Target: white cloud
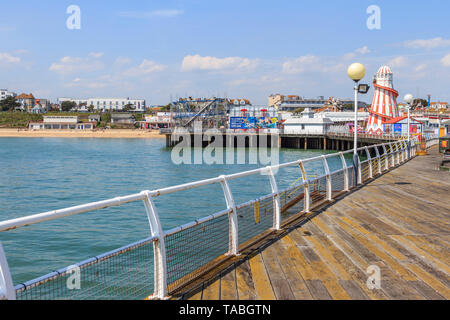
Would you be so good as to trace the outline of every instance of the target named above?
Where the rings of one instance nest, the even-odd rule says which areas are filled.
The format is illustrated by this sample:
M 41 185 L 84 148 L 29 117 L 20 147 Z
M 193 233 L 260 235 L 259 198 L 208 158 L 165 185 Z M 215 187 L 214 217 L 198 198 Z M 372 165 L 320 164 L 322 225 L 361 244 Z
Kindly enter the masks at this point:
M 49 70 L 56 72 L 60 74 L 69 74 L 81 72 L 91 72 L 103 69 L 105 65 L 100 61 L 96 57 L 92 59 L 91 53 L 89 58 L 72 57 L 68 56 L 61 58 L 59 62 L 52 63 Z
M 366 46 L 364 46 L 364 47 L 356 49 L 355 52 L 356 52 L 363 55 L 366 54 L 370 53 L 371 52 L 369 48 Z
M 422 72 L 420 71 L 426 70 L 424 69 L 428 66 L 425 64 L 422 64 L 418 65 L 415 69 L 416 72 Z
M 140 76 L 162 71 L 166 69 L 168 67 L 167 66 L 145 59 L 144 59 L 142 63 L 139 66 L 131 68 L 122 73 L 126 76 Z
M 129 58 L 123 57 L 119 57 L 115 60 L 114 64 L 117 65 L 124 65 L 129 64 L 133 61 Z
M 99 53 L 93 52 L 88 54 L 90 55 L 88 56 L 95 58 L 100 58 L 105 54 L 102 52 L 97 52 Z
M 10 64 L 14 63 L 18 63 L 22 60 L 18 57 L 12 56 L 12 55 L 8 53 L 4 53 L 0 52 L 0 63 L 5 63 Z
M 447 67 L 450 67 L 450 54 L 449 54 L 445 56 L 440 60 L 442 64 L 443 65 Z
M 147 19 L 155 17 L 166 17 L 166 18 L 178 16 L 184 14 L 184 10 L 168 9 L 163 9 L 165 10 L 143 11 L 144 12 L 136 11 L 131 11 L 121 12 L 117 14 L 121 17 L 137 19 Z
M 309 71 L 322 71 L 323 67 L 319 57 L 311 55 L 305 55 L 307 56 L 302 56 L 296 59 L 287 61 L 282 65 L 282 69 L 284 73 L 293 74 L 303 73 Z
M 440 37 L 436 37 L 438 38 L 428 39 L 421 39 L 411 40 L 403 42 L 403 46 L 409 48 L 418 48 L 431 49 L 439 47 L 446 47 L 450 46 L 450 39 L 444 39 Z
M 403 56 L 399 56 L 391 60 L 387 63 L 388 66 L 393 67 L 405 67 L 408 63 L 408 59 Z
M 220 58 L 208 56 L 203 57 L 197 54 L 198 55 L 191 55 L 185 56 L 183 60 L 181 69 L 182 71 L 203 70 L 220 70 L 237 71 L 237 70 L 254 68 L 259 62 L 255 59 L 251 59 L 239 57 L 232 57 Z

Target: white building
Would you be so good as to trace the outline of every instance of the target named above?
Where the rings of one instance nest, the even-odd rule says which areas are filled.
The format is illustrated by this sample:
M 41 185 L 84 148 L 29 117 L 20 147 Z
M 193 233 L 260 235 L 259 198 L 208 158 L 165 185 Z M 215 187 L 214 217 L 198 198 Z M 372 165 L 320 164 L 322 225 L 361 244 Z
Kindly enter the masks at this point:
M 66 101 L 74 101 L 77 105 L 77 111 L 84 112 L 88 112 L 90 106 L 93 106 L 94 110 L 103 112 L 108 111 L 122 111 L 126 105 L 131 105 L 134 109 L 130 111 L 140 112 L 144 112 L 146 108 L 146 103 L 144 99 L 115 98 L 94 98 L 82 99 L 62 98 L 58 98 L 58 101 L 60 104 Z
M 327 133 L 328 127 L 334 123 L 328 118 L 315 116 L 314 112 L 309 108 L 302 112 L 302 117 L 292 117 L 287 119 L 284 123 L 284 134 L 293 134 L 316 135 L 323 135 Z
M 8 91 L 8 89 L 0 89 L 0 100 L 3 100 L 7 98 L 8 97 L 15 97 L 17 96 L 16 93 Z
M 28 126 L 29 130 L 65 130 L 94 130 L 96 122 L 79 122 L 78 116 L 44 116 L 43 121 L 37 122 L 30 122 Z

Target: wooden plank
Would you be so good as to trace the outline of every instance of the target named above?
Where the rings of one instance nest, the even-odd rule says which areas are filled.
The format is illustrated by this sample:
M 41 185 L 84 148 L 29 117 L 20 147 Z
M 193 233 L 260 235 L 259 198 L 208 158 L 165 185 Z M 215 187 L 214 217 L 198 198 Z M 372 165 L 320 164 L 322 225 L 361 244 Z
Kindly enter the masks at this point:
M 418 255 L 422 257 L 443 271 L 447 274 L 450 274 L 450 269 L 447 265 L 443 263 L 438 259 L 434 257 L 427 252 L 421 249 L 415 245 L 415 244 L 408 240 L 403 236 L 399 236 L 391 235 L 392 238 L 401 243 L 412 250 L 418 253 Z
M 235 270 L 234 266 L 231 270 L 227 271 L 223 274 L 221 276 L 221 281 L 220 285 L 221 291 L 221 300 L 237 300 L 238 297 L 236 283 Z
M 288 282 L 285 277 L 284 273 L 281 267 L 276 254 L 273 245 L 265 249 L 262 253 L 263 261 L 271 283 L 275 295 L 278 300 L 293 300 L 294 296 L 291 290 Z
M 289 235 L 287 235 L 280 240 L 284 243 L 288 249 L 288 254 L 290 258 L 296 267 L 299 273 L 305 281 L 308 280 L 319 280 L 318 276 L 314 272 L 311 267 L 300 253 L 295 243 Z
M 336 277 L 325 264 L 318 255 L 314 252 L 312 248 L 308 247 L 301 246 L 299 247 L 300 255 L 303 254 L 304 258 L 311 267 L 322 282 L 333 299 L 341 300 L 346 299 L 350 299 L 350 297 L 347 293 L 342 287 L 339 283 Z
M 393 258 L 375 246 L 372 242 L 368 240 L 363 237 L 359 236 L 348 226 L 342 222 L 338 222 L 352 237 L 364 245 L 368 249 L 380 258 L 385 263 L 390 266 L 392 270 L 402 277 L 405 280 L 412 280 L 410 281 L 416 280 L 416 277 L 412 274 L 398 262 Z M 406 259 L 402 254 L 403 260 L 407 260 Z
M 361 226 L 352 219 L 347 217 L 342 217 L 341 220 L 348 224 L 358 231 L 363 235 L 369 239 L 369 240 L 378 245 L 392 256 L 397 259 L 401 261 L 407 260 L 407 258 L 397 250 L 388 245 L 387 243 L 383 241 L 378 237 L 373 234 L 371 234 L 368 230 Z
M 331 296 L 324 285 L 321 281 L 317 279 L 316 280 L 310 279 L 312 280 L 307 280 L 305 281 L 308 288 L 313 297 L 318 300 L 332 300 Z
M 360 287 L 352 280 L 339 280 L 340 285 L 343 287 L 348 294 L 352 300 L 366 300 L 370 299 L 368 297 Z
M 239 264 L 236 269 L 236 277 L 238 296 L 238 300 L 256 300 L 257 298 L 250 268 L 249 262 L 250 261 L 246 260 Z
M 257 295 L 259 300 L 276 300 L 275 295 L 272 289 L 269 278 L 264 267 L 261 255 L 258 254 L 251 258 L 250 258 L 249 262 L 253 280 Z
M 220 300 L 220 278 L 213 281 L 204 287 L 203 292 L 203 300 Z
M 287 280 L 295 299 L 300 300 L 309 300 L 313 299 L 313 298 L 304 280 L 301 276 L 293 262 L 290 258 L 286 247 L 281 240 L 273 244 L 273 245 L 277 252 L 281 267 L 285 275 Z
M 368 276 L 363 270 L 359 268 L 357 264 L 353 263 L 351 259 L 349 259 L 345 252 L 342 251 L 340 247 L 333 242 L 316 226 L 311 222 L 304 227 L 308 227 L 310 231 L 317 235 L 316 237 L 319 242 L 330 251 L 333 256 L 351 276 L 353 280 L 354 280 L 370 299 L 379 300 L 383 300 L 389 297 L 385 294 L 384 294 L 382 290 L 374 288 L 375 289 L 369 289 L 366 283 Z
M 448 254 L 448 252 L 444 252 L 444 253 L 434 249 L 432 244 L 431 244 L 423 238 L 425 237 L 407 236 L 408 235 L 404 236 L 404 237 L 414 243 L 414 245 L 418 247 L 431 255 L 440 261 L 448 266 L 450 263 L 450 258 Z
M 428 300 L 445 300 L 445 298 L 438 293 L 432 288 L 422 281 L 418 280 L 416 281 L 408 281 L 408 284 L 412 287 L 422 295 Z
M 446 299 L 450 299 L 450 289 L 437 279 L 414 264 L 409 264 L 408 266 L 410 270 L 416 274 L 422 280 L 428 285 L 435 290 Z

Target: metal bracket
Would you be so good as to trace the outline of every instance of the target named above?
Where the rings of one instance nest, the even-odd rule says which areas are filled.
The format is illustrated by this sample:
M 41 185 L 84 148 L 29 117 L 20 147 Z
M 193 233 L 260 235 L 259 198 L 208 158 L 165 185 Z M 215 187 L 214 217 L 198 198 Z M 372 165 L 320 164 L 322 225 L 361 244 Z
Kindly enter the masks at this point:
M 305 213 L 309 213 L 310 211 L 310 186 L 309 181 L 307 177 L 306 171 L 302 162 L 303 161 L 299 161 L 299 165 L 304 183 L 304 211 Z
M 167 274 L 166 255 L 164 235 L 155 204 L 152 199 L 152 193 L 149 191 L 142 191 L 145 196 L 143 200 L 149 222 L 151 235 L 153 237 L 157 237 L 157 241 L 153 242 L 154 254 L 154 293 L 151 298 L 154 299 L 167 299 Z
M 272 193 L 275 193 L 273 197 L 274 216 L 273 217 L 273 227 L 276 231 L 281 229 L 281 205 L 279 196 L 279 192 L 276 180 L 273 173 L 272 169 L 269 165 L 267 168 L 268 175 L 269 177 L 272 190 Z
M 339 152 L 339 155 L 341 159 L 343 168 L 344 170 L 344 191 L 349 191 L 348 171 L 348 168 L 346 163 L 345 158 L 342 152 Z
M 7 300 L 16 300 L 16 294 L 7 261 L 1 242 L 0 243 L 0 297 L 4 296 Z
M 329 167 L 325 156 L 322 156 L 323 163 L 326 175 L 327 186 L 326 189 L 326 199 L 329 201 L 333 200 L 332 199 L 332 190 L 331 177 Z
M 226 199 L 227 208 L 231 210 L 229 214 L 229 221 L 230 229 L 229 236 L 230 234 L 229 245 L 229 250 L 228 254 L 231 255 L 235 255 L 235 256 L 239 255 L 238 248 L 239 243 L 238 240 L 238 226 L 237 211 L 235 203 L 230 189 L 225 175 L 221 175 L 219 178 L 221 179 L 221 183 L 224 193 L 225 201 Z

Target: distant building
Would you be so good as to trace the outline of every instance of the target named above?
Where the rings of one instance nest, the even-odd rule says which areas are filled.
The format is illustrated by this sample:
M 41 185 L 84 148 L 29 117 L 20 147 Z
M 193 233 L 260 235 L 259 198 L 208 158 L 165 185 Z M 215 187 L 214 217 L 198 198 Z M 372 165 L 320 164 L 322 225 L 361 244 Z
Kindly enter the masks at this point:
M 8 91 L 8 89 L 0 89 L 0 100 L 3 100 L 7 98 L 8 97 L 16 97 L 16 93 Z
M 431 102 L 430 107 L 431 108 L 436 110 L 443 109 L 448 109 L 449 107 L 449 103 L 447 102 Z
M 113 113 L 111 116 L 111 123 L 114 124 L 134 124 L 135 120 L 134 116 L 130 113 Z
M 408 121 L 407 116 L 400 116 L 402 117 L 397 117 L 383 122 L 383 129 L 385 133 L 394 133 L 402 135 L 407 135 L 408 129 Z M 424 123 L 415 119 L 415 118 L 410 117 L 410 134 L 415 134 L 422 133 Z
M 20 109 L 27 112 L 31 112 L 32 109 L 35 105 L 35 99 L 32 93 L 28 94 L 22 93 L 16 97 L 16 101 L 21 104 Z
M 123 111 L 124 107 L 131 104 L 132 110 L 128 111 L 139 112 L 144 112 L 146 109 L 146 101 L 143 99 L 116 98 L 94 98 L 82 99 L 62 98 L 58 98 L 58 102 L 61 104 L 66 101 L 70 101 L 75 102 L 77 106 L 75 111 L 84 112 L 88 112 L 91 105 L 95 111 L 100 111 L 104 112 L 109 111 Z
M 29 123 L 28 128 L 31 130 L 65 130 L 63 129 L 70 130 L 91 130 L 95 128 L 95 122 L 80 122 L 77 116 L 44 116 L 43 121 L 39 122 L 33 122 Z
M 310 108 L 306 108 L 302 113 L 301 117 L 292 117 L 287 119 L 284 123 L 284 134 L 293 134 L 316 135 L 323 135 L 327 133 L 329 126 L 333 125 L 333 121 L 328 118 L 324 117 L 318 117 Z
M 311 109 L 321 108 L 331 103 L 335 102 L 340 105 L 349 104 L 354 104 L 354 101 L 350 99 L 336 99 L 331 97 L 327 99 L 323 96 L 320 96 L 316 98 L 309 98 L 301 97 L 298 95 L 286 95 L 276 94 L 269 96 L 268 103 L 269 107 L 273 107 L 279 111 L 292 112 L 299 108 L 313 108 Z M 358 101 L 358 108 L 366 108 L 367 104 L 362 101 Z

